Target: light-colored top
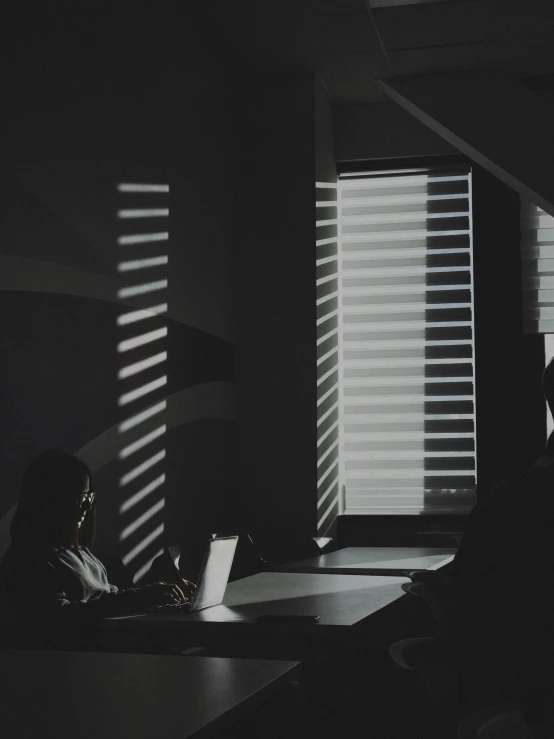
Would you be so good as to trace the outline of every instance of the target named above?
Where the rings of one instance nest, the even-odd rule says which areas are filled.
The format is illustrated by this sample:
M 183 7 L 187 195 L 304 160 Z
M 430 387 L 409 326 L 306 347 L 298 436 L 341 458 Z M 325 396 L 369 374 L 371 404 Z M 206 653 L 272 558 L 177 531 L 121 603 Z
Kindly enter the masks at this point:
M 311 558 L 283 565 L 276 569 L 281 572 L 292 572 L 363 575 L 405 576 L 412 570 L 433 570 L 438 569 L 453 560 L 456 550 L 451 548 L 409 547 L 349 547 L 337 551 Z
M 80 644 L 83 639 L 92 637 L 92 632 L 89 628 L 97 619 L 107 615 L 125 612 L 136 589 L 120 590 L 114 585 L 109 583 L 105 567 L 86 546 L 82 549 L 44 544 L 16 542 L 9 547 L 0 564 L 0 639 L 9 647 L 19 643 L 38 648 L 42 646 L 61 649 Z
M 244 712 L 299 674 L 299 663 L 278 661 L 126 654 L 21 650 L 0 650 L 1 669 L 0 674 L 0 720 L 10 737 L 21 739 L 54 736 L 60 739 L 127 739 L 186 739 L 201 731 L 203 738 L 208 727 L 216 731 L 236 717 L 237 711 Z

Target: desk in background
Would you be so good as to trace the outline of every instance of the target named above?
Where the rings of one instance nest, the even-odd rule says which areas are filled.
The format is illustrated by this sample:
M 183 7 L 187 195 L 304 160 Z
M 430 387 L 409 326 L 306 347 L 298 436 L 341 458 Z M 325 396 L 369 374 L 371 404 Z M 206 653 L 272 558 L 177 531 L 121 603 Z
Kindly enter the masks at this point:
M 10 739 L 35 739 L 39 737 L 55 736 L 59 739 L 182 739 L 211 736 L 298 676 L 300 669 L 299 663 L 255 660 L 235 660 L 216 658 L 23 650 L 0 650 L 0 721 Z
M 406 576 L 410 572 L 416 570 L 435 570 L 452 561 L 457 550 L 452 548 L 406 547 L 350 547 L 330 553 L 276 567 L 277 572 L 332 574 L 336 575 L 381 576 Z

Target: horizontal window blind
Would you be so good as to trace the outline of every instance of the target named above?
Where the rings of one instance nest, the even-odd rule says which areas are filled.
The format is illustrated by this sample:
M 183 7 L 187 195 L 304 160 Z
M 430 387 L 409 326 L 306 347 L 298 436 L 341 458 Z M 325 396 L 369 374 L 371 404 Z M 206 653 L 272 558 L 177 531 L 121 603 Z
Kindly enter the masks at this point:
M 471 210 L 471 174 L 467 168 L 378 172 L 360 177 L 343 175 L 339 183 L 339 211 L 341 283 L 341 388 L 340 433 L 346 514 L 467 512 L 475 502 L 476 475 Z
M 340 512 L 339 453 L 339 288 L 338 265 L 338 214 L 337 183 L 316 182 L 316 325 L 317 367 L 317 532 L 319 536 L 324 536 Z
M 523 323 L 525 333 L 554 334 L 554 218 L 527 199 L 521 198 L 521 247 L 523 291 Z

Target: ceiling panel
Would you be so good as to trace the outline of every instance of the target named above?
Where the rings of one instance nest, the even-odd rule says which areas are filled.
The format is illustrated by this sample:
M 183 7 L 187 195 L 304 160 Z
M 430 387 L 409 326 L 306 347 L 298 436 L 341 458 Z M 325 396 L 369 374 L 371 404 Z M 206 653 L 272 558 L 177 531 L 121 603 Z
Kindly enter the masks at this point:
M 63 91 L 64 79 L 73 76 L 85 89 L 109 83 L 115 85 L 130 75 L 140 81 L 141 76 L 131 74 L 139 68 L 154 77 L 158 69 L 177 68 L 193 47 L 207 54 L 228 55 L 255 69 L 264 69 L 264 63 L 281 70 L 308 68 L 319 73 L 337 103 L 373 102 L 383 99 L 372 80 L 391 76 L 364 0 L 278 0 L 272 4 L 258 0 L 212 0 L 198 3 L 162 3 L 153 10 L 140 7 L 130 16 L 115 3 L 104 13 L 69 11 L 62 22 L 44 9 L 43 15 L 25 16 L 11 34 L 11 43 L 6 48 L 8 63 L 8 84 L 15 88 L 23 78 L 29 95 L 49 85 Z M 554 72 L 554 0 L 450 0 L 418 1 L 373 0 L 375 18 L 396 75 L 472 70 L 502 70 L 520 77 Z
M 308 43 L 318 52 L 333 54 L 377 51 L 381 49 L 378 38 L 368 14 L 365 12 L 337 17 L 331 14 L 315 15 L 297 28 L 294 34 L 297 44 Z
M 333 73 L 339 75 L 358 74 L 369 75 L 374 78 L 378 78 L 391 75 L 383 53 L 379 52 L 375 52 L 348 54 L 329 55 L 321 59 L 317 71 L 321 73 Z
M 238 5 L 229 4 L 215 12 L 213 6 L 205 11 L 210 31 L 212 48 L 218 47 L 220 51 L 246 56 L 254 56 L 260 59 L 277 58 L 292 60 L 310 68 L 316 68 L 320 58 L 329 54 L 346 54 L 380 50 L 379 41 L 363 2 L 346 2 L 348 12 L 331 13 L 330 8 L 340 8 L 340 3 L 331 4 L 330 0 L 323 3 L 324 12 L 320 12 L 319 4 L 312 0 L 308 2 L 283 0 L 271 6 L 250 0 L 244 0 Z
M 525 35 L 530 39 L 554 33 L 554 1 L 537 7 L 532 0 L 529 4 L 525 2 L 514 4 L 513 0 L 508 0 L 502 7 L 498 8 L 495 16 L 491 18 L 487 31 L 487 38 L 491 40 L 498 40 Z
M 527 38 L 513 39 L 491 43 L 484 43 L 467 46 L 453 46 L 431 49 L 415 49 L 398 52 L 388 52 L 395 75 L 421 74 L 467 70 L 478 70 L 505 71 L 516 77 L 550 71 L 554 71 L 554 38 L 546 37 L 532 43 Z
M 501 70 L 510 73 L 517 78 L 528 75 L 536 75 L 549 72 L 554 72 L 554 33 L 553 35 L 530 38 L 526 36 L 487 43 L 488 61 L 488 67 L 492 70 Z
M 339 15 L 341 16 L 352 13 L 359 13 L 366 12 L 365 4 L 365 0 L 285 0 L 299 6 L 300 1 L 304 7 L 309 9 L 312 13 Z
M 457 46 L 448 46 L 433 49 L 425 48 L 388 52 L 392 67 L 395 75 L 423 74 L 452 71 L 486 69 L 489 62 L 489 53 L 485 43 L 471 45 Z
M 264 61 L 289 68 L 308 67 L 319 74 L 336 104 L 375 102 L 384 99 L 374 83 L 375 78 L 387 78 L 391 73 L 366 7 L 365 0 L 281 0 L 273 4 L 247 0 L 233 4 L 223 0 L 212 0 L 197 7 L 204 29 L 209 32 L 211 48 L 232 53 L 259 67 Z M 554 0 L 447 0 L 399 4 L 389 0 L 374 9 L 373 15 L 385 45 L 395 74 L 417 74 L 469 70 L 505 70 L 520 75 L 554 71 L 554 45 L 549 35 L 554 29 Z
M 387 50 L 455 44 L 485 40 L 496 11 L 496 3 L 492 0 L 484 0 L 480 2 L 461 2 L 388 8 L 374 11 L 374 17 L 385 46 Z
M 363 104 L 389 101 L 379 88 L 373 76 L 359 69 L 349 74 L 332 71 L 325 72 L 320 74 L 321 79 L 333 102 L 338 105 L 345 104 Z
M 458 2 L 388 8 L 375 11 L 374 16 L 385 45 L 387 49 L 442 45 L 472 41 L 502 39 L 525 34 L 531 36 L 548 35 L 554 31 L 554 2 L 549 0 L 483 0 L 479 2 L 465 0 Z
M 368 0 L 373 8 L 380 8 L 401 6 L 414 5 L 418 5 L 431 3 L 446 2 L 453 2 L 453 0 Z

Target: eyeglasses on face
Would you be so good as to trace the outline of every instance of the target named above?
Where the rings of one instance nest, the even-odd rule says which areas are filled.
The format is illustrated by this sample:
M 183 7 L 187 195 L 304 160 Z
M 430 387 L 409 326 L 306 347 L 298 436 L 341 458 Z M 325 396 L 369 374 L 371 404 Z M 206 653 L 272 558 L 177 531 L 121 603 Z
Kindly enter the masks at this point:
M 77 507 L 82 508 L 86 507 L 88 508 L 92 507 L 93 502 L 95 497 L 95 491 L 90 491 L 87 493 L 83 493 L 77 500 Z

